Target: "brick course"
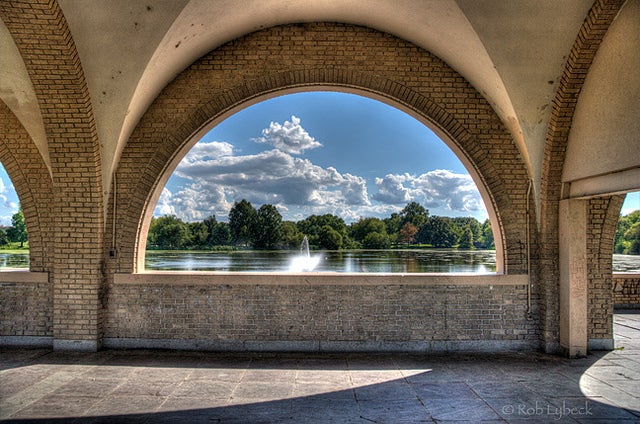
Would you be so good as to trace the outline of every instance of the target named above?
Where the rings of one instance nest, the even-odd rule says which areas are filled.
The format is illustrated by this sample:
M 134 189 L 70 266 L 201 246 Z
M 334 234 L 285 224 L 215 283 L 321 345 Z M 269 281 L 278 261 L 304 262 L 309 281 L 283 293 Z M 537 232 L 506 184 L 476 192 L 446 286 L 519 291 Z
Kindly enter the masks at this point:
M 461 341 L 521 341 L 533 348 L 538 344 L 537 321 L 526 319 L 526 285 L 479 286 L 457 285 L 350 285 L 312 284 L 290 285 L 218 284 L 152 283 L 114 284 L 110 287 L 107 325 L 104 337 L 117 339 L 124 338 L 231 341 L 279 341 L 370 342 Z
M 0 285 L 0 336 L 28 336 L 49 337 L 53 336 L 53 324 L 52 320 L 53 314 L 52 289 L 50 283 L 26 282 L 16 282 L 2 281 Z
M 634 273 L 618 273 L 613 275 L 612 281 L 613 285 L 613 299 L 614 307 L 628 309 L 626 308 L 636 309 L 640 309 L 640 274 Z

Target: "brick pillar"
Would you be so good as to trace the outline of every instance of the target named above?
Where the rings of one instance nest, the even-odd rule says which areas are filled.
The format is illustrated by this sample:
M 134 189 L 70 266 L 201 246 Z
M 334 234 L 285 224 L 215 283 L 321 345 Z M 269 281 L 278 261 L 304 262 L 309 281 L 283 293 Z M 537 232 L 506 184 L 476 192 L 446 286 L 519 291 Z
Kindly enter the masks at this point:
M 585 356 L 587 352 L 588 303 L 587 236 L 588 216 L 587 209 L 588 203 L 584 200 L 569 199 L 560 201 L 559 216 L 559 242 L 560 252 L 559 256 L 560 274 L 560 345 L 565 354 L 572 358 Z
M 56 0 L 33 0 L 26 2 L 0 2 L 0 16 L 9 30 L 23 58 L 39 102 L 47 136 L 51 165 L 53 200 L 51 205 L 53 228 L 47 246 L 52 251 L 53 269 L 50 274 L 53 287 L 53 325 L 54 349 L 97 350 L 100 346 L 102 334 L 102 310 L 104 217 L 99 145 L 90 97 L 79 56 L 62 10 Z

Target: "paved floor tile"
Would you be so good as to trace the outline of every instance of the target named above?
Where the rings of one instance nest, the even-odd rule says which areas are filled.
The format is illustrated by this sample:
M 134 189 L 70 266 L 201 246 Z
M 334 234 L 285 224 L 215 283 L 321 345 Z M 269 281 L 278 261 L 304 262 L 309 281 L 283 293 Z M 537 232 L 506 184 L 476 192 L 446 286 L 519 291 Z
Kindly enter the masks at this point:
M 460 398 L 438 399 L 423 399 L 423 403 L 433 418 L 438 421 L 443 421 L 466 420 L 478 422 L 488 420 L 499 420 L 500 416 L 482 399 L 475 397 L 464 397 Z
M 0 349 L 0 420 L 16 423 L 144 423 L 345 423 L 491 423 L 639 423 L 640 416 L 640 314 L 614 317 L 618 350 L 590 354 L 585 358 L 573 360 L 536 353 L 406 355 L 328 354 L 246 354 L 136 350 L 89 353 L 52 352 L 40 349 Z
M 415 392 L 420 399 L 444 399 L 464 397 L 474 397 L 474 394 L 472 390 L 466 383 L 460 382 L 447 382 L 442 381 L 438 382 L 418 383 L 411 384 Z
M 178 385 L 171 394 L 171 396 L 180 398 L 181 397 L 216 399 L 230 399 L 238 383 L 235 382 L 219 381 L 203 379 L 185 381 Z

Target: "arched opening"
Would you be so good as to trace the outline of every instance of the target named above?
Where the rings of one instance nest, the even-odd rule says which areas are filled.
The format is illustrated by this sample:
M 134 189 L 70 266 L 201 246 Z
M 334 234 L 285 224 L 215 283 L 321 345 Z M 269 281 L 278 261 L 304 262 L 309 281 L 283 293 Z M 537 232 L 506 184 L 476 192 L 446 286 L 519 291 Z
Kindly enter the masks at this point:
M 0 270 L 15 269 L 29 269 L 29 253 L 28 236 L 25 219 L 20 206 L 18 195 L 8 174 L 3 165 L 0 162 Z
M 612 267 L 613 273 L 613 302 L 614 312 L 621 312 L 640 309 L 640 191 L 628 193 L 621 207 L 615 233 Z
M 614 244 L 614 251 L 613 272 L 631 272 L 640 273 L 640 192 L 633 192 L 627 194 L 620 211 L 620 216 L 617 226 Z
M 284 26 L 257 32 L 225 45 L 202 57 L 165 88 L 140 121 L 123 151 L 115 180 L 116 208 L 110 207 L 108 228 L 116 228 L 112 239 L 116 270 L 120 273 L 136 273 L 144 269 L 144 248 L 154 207 L 168 178 L 186 153 L 207 131 L 238 111 L 264 99 L 294 92 L 328 90 L 357 93 L 386 102 L 429 124 L 439 137 L 450 145 L 474 178 L 485 202 L 496 232 L 497 262 L 498 273 L 521 275 L 529 273 L 528 246 L 536 246 L 536 234 L 526 221 L 536 222 L 529 175 L 512 137 L 487 101 L 462 77 L 436 57 L 401 40 L 361 27 L 339 27 L 353 35 L 353 39 L 338 41 L 350 45 L 361 39 L 357 46 L 371 56 L 393 52 L 394 60 L 404 65 L 388 69 L 381 63 L 358 60 L 328 51 L 320 41 L 325 37 L 331 37 L 332 24 L 305 24 L 304 36 L 308 43 L 281 51 L 276 41 L 299 29 L 295 26 Z M 273 52 L 257 50 L 254 42 L 259 40 L 274 46 L 281 56 L 279 61 L 272 61 Z M 238 74 L 236 59 L 252 52 L 258 56 Z
M 211 216 L 224 223 L 234 203 L 244 199 L 259 207 L 265 204 L 275 205 L 285 221 L 295 223 L 312 215 L 335 215 L 350 227 L 365 217 L 387 223 L 412 202 L 424 206 L 433 221 L 442 218 L 456 239 L 446 247 L 459 244 L 460 235 L 473 220 L 475 230 L 484 232 L 470 247 L 486 248 L 484 237 L 495 240 L 497 267 L 488 269 L 503 272 L 502 236 L 492 200 L 477 170 L 457 141 L 431 119 L 393 99 L 352 88 L 336 87 L 305 87 L 259 96 L 206 123 L 186 142 L 161 176 L 145 214 L 146 231 L 154 215 L 176 215 L 183 222 L 201 222 Z M 345 233 L 344 247 L 362 247 L 363 239 L 352 239 Z M 397 243 L 400 228 L 390 229 L 388 224 L 384 234 Z M 147 237 L 139 239 L 138 258 L 142 258 Z M 429 240 L 420 237 L 416 234 L 414 245 Z

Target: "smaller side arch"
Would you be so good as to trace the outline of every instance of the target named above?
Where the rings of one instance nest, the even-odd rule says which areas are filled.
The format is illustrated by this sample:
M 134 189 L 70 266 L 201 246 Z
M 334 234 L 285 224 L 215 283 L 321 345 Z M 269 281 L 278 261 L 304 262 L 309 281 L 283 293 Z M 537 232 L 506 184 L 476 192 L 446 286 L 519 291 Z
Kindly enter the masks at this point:
M 30 258 L 30 271 L 51 271 L 50 249 L 46 247 L 51 240 L 51 211 L 49 206 L 52 202 L 52 182 L 48 169 L 37 148 L 24 128 L 15 116 L 4 103 L 0 102 L 0 155 L 0 159 L 13 183 L 21 204 L 29 236 Z
M 588 262 L 593 265 L 589 268 L 588 285 L 588 330 L 589 349 L 600 350 L 610 350 L 614 349 L 613 340 L 613 308 L 612 259 L 616 229 L 625 195 L 616 195 L 590 199 L 588 207 L 588 229 L 587 248 Z

